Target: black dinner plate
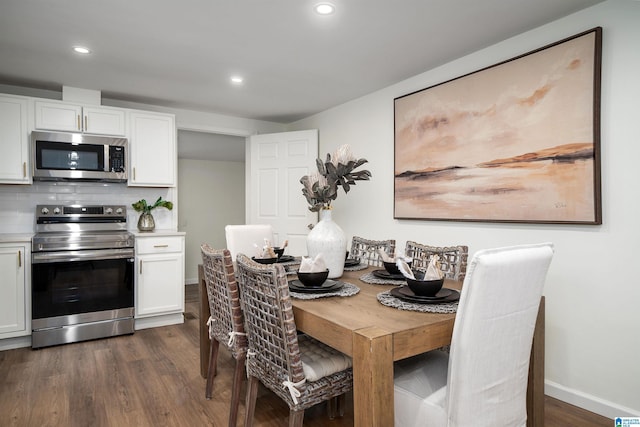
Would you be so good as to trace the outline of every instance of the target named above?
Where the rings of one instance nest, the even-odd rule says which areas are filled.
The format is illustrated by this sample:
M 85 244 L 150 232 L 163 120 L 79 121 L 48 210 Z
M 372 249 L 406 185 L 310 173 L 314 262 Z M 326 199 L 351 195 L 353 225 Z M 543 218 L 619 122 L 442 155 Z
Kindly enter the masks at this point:
M 260 258 L 252 257 L 251 259 L 258 263 L 263 264 L 272 264 L 276 262 L 277 260 L 277 258 L 276 257 L 270 258 Z
M 305 293 L 325 293 L 337 291 L 343 287 L 344 283 L 338 281 L 330 280 L 326 280 L 321 286 L 313 287 L 306 286 L 302 284 L 299 280 L 293 280 L 289 282 L 289 287 L 291 291 Z
M 406 286 L 401 286 L 403 287 L 398 288 L 399 293 L 403 294 L 405 296 L 418 298 L 426 300 L 438 300 L 446 298 L 453 294 L 454 290 L 447 288 L 442 288 L 439 292 L 432 296 L 417 295 L 412 291 L 410 287 Z
M 391 289 L 389 294 L 403 301 L 422 304 L 427 304 L 448 303 L 457 301 L 460 297 L 459 291 L 452 289 L 444 288 L 434 297 L 427 297 L 414 295 L 410 296 L 414 293 L 406 286 Z M 442 298 L 438 298 L 441 293 L 449 293 Z M 408 293 L 406 290 L 402 290 L 407 287 Z
M 360 259 L 348 258 L 345 260 L 344 266 L 347 267 L 351 267 L 358 266 L 360 263 Z
M 278 258 L 277 262 L 280 263 L 290 262 L 295 260 L 295 257 L 290 255 L 283 255 L 279 258 Z
M 377 277 L 381 279 L 390 280 L 403 280 L 406 278 L 400 273 L 396 274 L 392 274 L 387 271 L 388 270 L 382 269 L 372 270 L 372 274 Z

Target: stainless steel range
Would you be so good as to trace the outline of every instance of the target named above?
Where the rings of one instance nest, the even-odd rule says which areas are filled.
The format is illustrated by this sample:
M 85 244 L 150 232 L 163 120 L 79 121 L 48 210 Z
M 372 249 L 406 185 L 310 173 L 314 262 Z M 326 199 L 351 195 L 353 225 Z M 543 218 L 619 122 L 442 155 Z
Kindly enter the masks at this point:
M 36 209 L 36 234 L 32 240 L 32 347 L 36 348 L 59 344 L 134 333 L 134 236 L 127 231 L 126 206 L 116 205 L 38 205 Z

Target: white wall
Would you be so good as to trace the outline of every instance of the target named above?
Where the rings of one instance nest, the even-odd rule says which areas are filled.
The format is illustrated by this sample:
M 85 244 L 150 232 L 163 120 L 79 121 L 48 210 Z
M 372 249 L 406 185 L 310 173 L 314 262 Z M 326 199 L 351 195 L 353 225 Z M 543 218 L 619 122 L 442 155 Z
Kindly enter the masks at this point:
M 320 129 L 320 154 L 326 153 L 345 143 L 351 144 L 356 155 L 369 159 L 367 166 L 374 176 L 370 182 L 359 182 L 348 195 L 340 194 L 334 205 L 333 218 L 350 235 L 359 235 L 374 239 L 395 238 L 400 248 L 408 239 L 434 245 L 468 244 L 471 254 L 482 248 L 533 242 L 553 241 L 556 249 L 546 286 L 546 393 L 609 417 L 629 414 L 640 415 L 640 362 L 640 321 L 639 317 L 640 287 L 634 268 L 640 239 L 638 184 L 640 177 L 639 111 L 640 81 L 640 2 L 631 0 L 611 0 L 469 55 L 369 95 L 292 124 L 291 130 L 314 128 Z M 603 26 L 602 100 L 601 113 L 603 226 L 500 224 L 393 220 L 393 170 L 394 149 L 393 98 L 437 84 L 527 52 L 592 28 Z
M 186 254 L 185 269 L 186 283 L 197 283 L 197 267 L 202 261 L 200 250 L 200 244 L 206 243 L 217 249 L 226 247 L 224 226 L 228 224 L 243 224 L 245 216 L 245 181 L 244 162 L 226 162 L 179 159 L 178 166 L 179 191 L 180 195 L 179 219 L 179 231 L 186 232 L 185 250 Z

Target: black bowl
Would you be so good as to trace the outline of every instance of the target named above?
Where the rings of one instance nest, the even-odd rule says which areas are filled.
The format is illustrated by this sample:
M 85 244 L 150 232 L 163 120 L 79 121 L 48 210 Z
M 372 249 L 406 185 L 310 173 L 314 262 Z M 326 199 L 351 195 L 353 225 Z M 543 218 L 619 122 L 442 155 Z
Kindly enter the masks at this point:
M 277 247 L 273 247 L 273 249 L 278 259 L 279 258 L 283 256 L 285 248 Z
M 252 261 L 253 260 L 258 263 L 263 264 L 272 264 L 276 262 L 278 258 L 277 257 L 271 258 L 260 258 L 252 257 Z
M 413 271 L 416 280 L 406 278 L 407 283 L 409 287 L 416 295 L 421 296 L 433 296 L 439 292 L 443 288 L 444 278 L 435 280 L 421 280 L 424 276 L 425 272 L 421 271 L 417 271 Z
M 386 271 L 390 274 L 395 275 L 401 274 L 401 273 L 395 262 L 387 262 L 383 261 L 384 267 Z M 409 268 L 411 267 L 411 262 L 406 263 L 408 264 Z
M 299 280 L 304 286 L 313 287 L 318 287 L 322 285 L 326 280 L 329 273 L 329 268 L 324 271 L 316 272 L 302 272 L 298 271 L 297 275 Z

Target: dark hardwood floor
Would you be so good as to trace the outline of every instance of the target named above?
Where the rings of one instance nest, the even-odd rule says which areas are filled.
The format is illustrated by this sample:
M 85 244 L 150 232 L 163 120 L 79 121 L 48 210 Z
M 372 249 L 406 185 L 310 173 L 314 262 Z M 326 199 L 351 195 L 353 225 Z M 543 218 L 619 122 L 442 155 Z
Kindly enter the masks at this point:
M 93 427 L 98 426 L 226 426 L 233 360 L 221 346 L 218 374 L 215 381 L 213 399 L 204 399 L 205 380 L 200 376 L 199 369 L 197 288 L 189 284 L 187 288 L 185 324 L 138 331 L 132 335 L 32 350 L 28 348 L 0 352 L 0 426 L 38 427 L 45 426 Z M 550 427 L 571 426 L 594 427 L 614 425 L 611 420 L 547 397 L 545 403 L 545 426 Z M 289 411 L 285 404 L 268 390 L 261 388 L 256 409 L 256 426 L 265 427 L 285 426 Z M 340 427 L 353 425 L 353 414 L 349 395 L 345 418 L 329 420 L 324 406 L 313 408 L 305 414 L 305 425 L 314 427 L 329 426 Z M 244 409 L 241 403 L 238 425 L 244 421 Z

